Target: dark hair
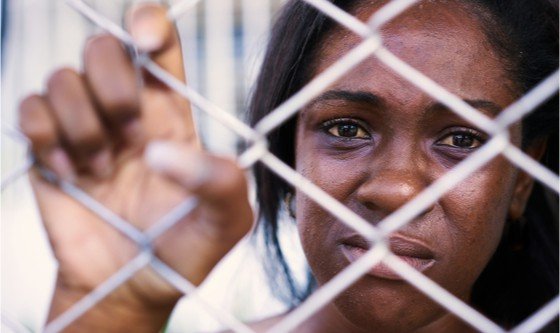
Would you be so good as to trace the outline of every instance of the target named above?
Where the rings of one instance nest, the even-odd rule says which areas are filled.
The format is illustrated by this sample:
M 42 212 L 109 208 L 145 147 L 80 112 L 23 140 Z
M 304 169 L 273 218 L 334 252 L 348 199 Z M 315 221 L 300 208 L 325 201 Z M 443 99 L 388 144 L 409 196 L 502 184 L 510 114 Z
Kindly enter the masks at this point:
M 558 294 L 558 195 L 536 182 L 524 215 L 526 223 L 508 223 L 498 250 L 473 287 L 472 303 L 479 310 L 502 325 L 511 326 L 520 322 Z M 519 86 L 520 97 L 558 68 L 558 3 L 548 0 L 465 0 L 489 17 L 480 17 L 489 40 L 506 62 L 511 75 Z M 323 40 L 337 25 L 323 14 L 301 1 L 288 1 L 274 27 L 261 72 L 254 90 L 249 111 L 250 123 L 254 125 L 276 107 L 304 86 L 314 73 L 313 60 Z M 275 295 L 290 306 L 296 306 L 312 292 L 315 283 L 310 273 L 304 286 L 297 283 L 282 251 L 278 236 L 280 212 L 286 195 L 293 192 L 291 186 L 260 164 L 255 167 L 260 226 L 266 243 L 267 256 L 264 263 Z M 527 146 L 539 139 L 548 139 L 548 146 L 541 163 L 558 174 L 558 93 L 523 120 L 523 147 Z M 296 119 L 293 117 L 268 135 L 270 151 L 289 165 L 294 165 Z M 335 5 L 350 12 L 361 0 L 331 0 Z M 523 246 L 512 249 L 511 244 L 522 240 Z

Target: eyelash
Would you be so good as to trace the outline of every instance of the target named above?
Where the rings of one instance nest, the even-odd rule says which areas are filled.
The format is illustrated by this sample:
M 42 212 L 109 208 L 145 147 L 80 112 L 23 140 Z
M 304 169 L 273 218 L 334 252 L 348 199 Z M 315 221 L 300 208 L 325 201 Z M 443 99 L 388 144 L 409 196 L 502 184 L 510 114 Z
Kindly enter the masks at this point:
M 321 124 L 321 129 L 328 135 L 338 138 L 348 140 L 365 140 L 371 138 L 371 135 L 367 128 L 367 126 L 360 121 L 355 119 L 349 118 L 336 118 L 338 119 L 333 119 L 326 121 Z M 336 135 L 330 131 L 337 127 L 342 125 L 347 125 L 356 126 L 358 133 L 361 131 L 365 134 L 365 137 L 356 137 L 350 136 Z
M 337 118 L 326 121 L 321 124 L 321 128 L 326 134 L 341 140 L 366 140 L 371 138 L 371 135 L 365 124 L 360 120 L 349 118 Z M 473 150 L 478 148 L 486 142 L 485 136 L 477 130 L 469 128 L 450 128 L 441 138 L 436 141 L 436 145 L 442 147 L 447 147 L 460 150 Z M 342 125 L 347 125 L 356 126 L 357 136 L 362 130 L 363 134 L 363 137 L 353 136 L 348 136 L 340 135 L 340 133 L 336 134 L 332 132 L 336 127 Z M 472 147 L 461 147 L 454 142 L 455 136 L 463 136 L 472 141 L 471 145 L 475 145 Z M 450 138 L 451 143 L 446 143 L 444 142 Z
M 452 129 L 438 140 L 436 143 L 438 146 L 449 147 L 456 149 L 472 150 L 478 148 L 483 145 L 486 141 L 486 139 L 482 133 L 473 129 L 467 128 L 456 128 Z M 453 142 L 451 144 L 445 143 L 443 141 L 449 138 L 453 141 L 454 137 L 459 135 L 466 136 L 473 140 L 473 142 L 479 142 L 473 147 L 461 147 Z

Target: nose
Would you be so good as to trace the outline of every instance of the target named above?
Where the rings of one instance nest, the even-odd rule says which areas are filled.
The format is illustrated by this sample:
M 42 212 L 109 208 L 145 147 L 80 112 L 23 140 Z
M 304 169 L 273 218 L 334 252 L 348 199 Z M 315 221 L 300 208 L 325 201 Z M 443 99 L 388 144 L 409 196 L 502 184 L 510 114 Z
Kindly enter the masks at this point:
M 368 173 L 366 181 L 361 184 L 357 191 L 357 197 L 360 202 L 369 209 L 385 216 L 395 211 L 418 195 L 429 183 L 429 178 L 426 174 L 423 163 L 409 159 L 406 163 L 402 163 L 403 159 L 402 155 L 397 163 L 391 163 L 386 160 L 379 166 L 372 165 Z M 423 213 L 432 209 L 429 206 Z

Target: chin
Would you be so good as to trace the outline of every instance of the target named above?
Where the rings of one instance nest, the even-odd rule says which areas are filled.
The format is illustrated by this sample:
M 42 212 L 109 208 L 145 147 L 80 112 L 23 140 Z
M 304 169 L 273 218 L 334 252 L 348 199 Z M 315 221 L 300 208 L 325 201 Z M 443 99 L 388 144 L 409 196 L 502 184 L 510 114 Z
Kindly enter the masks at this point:
M 334 304 L 342 316 L 355 326 L 365 332 L 388 333 L 412 332 L 420 329 L 435 321 L 446 313 L 442 308 L 418 290 L 411 286 L 407 282 L 373 278 L 366 276 L 358 281 L 342 293 L 335 299 Z

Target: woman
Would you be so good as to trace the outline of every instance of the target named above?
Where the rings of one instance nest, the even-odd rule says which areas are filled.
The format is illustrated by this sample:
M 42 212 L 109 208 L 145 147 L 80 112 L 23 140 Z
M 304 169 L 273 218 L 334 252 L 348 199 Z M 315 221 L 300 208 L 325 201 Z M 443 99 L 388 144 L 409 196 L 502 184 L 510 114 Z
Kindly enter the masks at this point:
M 511 221 L 506 224 L 507 229 L 498 250 L 473 289 L 472 303 L 484 313 L 500 323 L 510 326 L 527 317 L 557 293 L 558 276 L 557 237 L 557 197 L 549 194 L 537 183 L 523 217 L 507 216 Z M 463 1 L 481 25 L 487 40 L 499 55 L 499 60 L 517 83 L 520 96 L 534 86 L 557 68 L 557 13 L 551 1 Z M 297 91 L 323 67 L 313 61 L 317 56 L 314 50 L 324 45 L 332 45 L 330 35 L 337 26 L 301 2 L 294 2 L 279 21 L 272 39 L 261 77 L 253 98 L 250 121 L 254 124 L 270 110 Z M 268 222 L 262 225 L 270 245 L 270 255 L 277 259 L 271 261 L 270 272 L 279 281 L 280 297 L 294 305 L 306 298 L 313 287 L 314 280 L 310 279 L 308 285 L 297 288 L 286 265 L 276 238 L 278 211 L 283 199 L 294 190 L 263 167 L 257 170 L 258 200 L 262 218 Z M 410 198 L 405 196 L 398 198 L 394 188 L 401 182 L 406 185 L 415 182 L 402 179 L 404 171 L 393 165 L 381 169 L 357 170 L 358 160 L 365 160 L 361 155 L 334 169 L 330 176 L 319 176 L 315 167 L 312 174 L 305 175 L 335 194 L 340 183 L 326 184 L 336 178 L 347 184 L 351 178 L 350 170 L 367 174 L 384 173 L 371 181 L 377 196 L 371 199 L 378 206 L 362 214 L 367 217 L 386 206 L 389 212 Z M 547 152 L 542 160 L 553 171 L 558 172 L 557 96 L 524 120 L 522 146 L 528 148 L 530 142 L 551 136 Z M 435 52 L 412 51 L 410 57 L 403 59 L 448 89 L 454 86 L 444 79 L 455 81 L 462 76 L 454 67 L 450 67 L 449 58 L 456 64 L 461 61 L 461 56 L 440 54 L 446 49 L 443 45 Z M 309 137 L 301 138 L 294 133 L 296 119 L 270 136 L 270 150 L 288 163 L 294 165 L 294 136 L 301 142 L 310 142 Z M 431 12 L 425 7 L 415 12 L 422 4 L 404 13 L 394 21 L 395 27 L 404 23 L 399 20 L 409 15 L 418 19 Z M 350 77 L 361 83 L 369 73 L 361 66 L 339 84 L 350 86 Z M 477 145 L 473 132 L 460 134 L 456 139 L 465 144 Z M 371 80 L 385 86 L 395 79 L 376 72 Z M 313 218 L 297 211 L 298 223 L 325 219 L 314 211 Z M 350 119 L 337 124 L 339 130 L 356 130 L 359 124 Z M 465 40 L 459 40 L 450 51 L 465 56 L 469 53 L 459 47 L 469 47 Z M 355 1 L 335 1 L 336 5 L 352 12 L 357 11 Z M 347 99 L 362 97 L 353 95 L 329 99 L 331 103 L 340 103 L 346 108 L 350 108 Z M 351 144 L 333 144 L 338 159 L 347 150 L 352 151 Z M 483 91 L 496 89 L 493 83 L 482 77 L 477 83 Z M 351 202 L 350 195 L 337 197 L 358 212 L 360 204 Z M 410 156 L 411 164 L 402 168 L 418 169 L 421 163 Z M 390 94 L 407 85 L 397 82 L 388 88 Z M 432 68 L 440 66 L 443 75 L 453 75 L 439 79 Z M 282 37 L 291 36 L 303 42 L 291 48 L 292 41 Z M 435 35 L 437 26 L 432 22 L 428 29 Z M 392 176 L 390 172 L 401 173 L 391 182 L 386 180 Z M 391 196 L 403 201 L 386 202 Z M 310 211 L 297 202 L 297 208 Z M 448 204 L 458 208 L 461 204 L 456 202 Z M 333 162 L 325 161 L 324 165 L 333 166 Z M 445 24 L 443 30 L 448 30 L 451 25 Z M 348 191 L 358 191 L 348 185 Z M 390 127 L 391 123 L 376 125 Z M 295 152 L 305 151 L 298 146 Z M 414 129 L 406 129 L 407 133 L 413 133 Z M 406 124 L 406 117 L 399 125 Z M 386 212 L 376 213 L 384 217 Z M 368 13 L 361 16 L 365 21 Z M 345 42 L 351 44 L 346 35 Z M 401 153 L 398 157 L 406 160 Z M 486 184 L 479 187 L 489 188 Z
M 198 285 L 220 259 L 250 229 L 252 217 L 243 174 L 233 162 L 201 152 L 193 126 L 188 103 L 147 75 L 143 87 L 137 89 L 134 69 L 118 41 L 102 35 L 89 41 L 84 52 L 84 74 L 68 69 L 55 72 L 47 82 L 47 94 L 28 97 L 21 105 L 21 128 L 31 139 L 35 156 L 61 178 L 71 180 L 127 220 L 143 230 L 186 197 L 195 193 L 202 203 L 190 217 L 156 240 L 155 251 L 161 259 Z M 457 116 L 382 65 L 376 58 L 368 58 L 302 109 L 297 116 L 270 136 L 270 150 L 373 225 L 379 222 L 484 144 L 489 135 Z M 389 238 L 392 251 L 441 286 L 504 326 L 513 326 L 557 294 L 558 275 L 556 217 L 543 208 L 545 191 L 503 158 L 498 156 Z M 547 1 L 495 1 L 426 1 L 412 7 L 384 26 L 381 32 L 386 48 L 491 118 L 557 68 L 557 9 Z M 292 306 L 306 298 L 315 284 L 322 285 L 363 254 L 370 244 L 301 193 L 295 191 L 261 167 L 257 171 L 257 189 L 262 225 L 279 268 L 283 272 Z M 133 257 L 137 249 L 123 237 L 35 173 L 31 177 L 41 213 L 60 266 L 50 318 L 56 317 Z M 471 332 L 471 327 L 442 309 L 387 268 L 378 265 L 297 329 L 303 332 Z M 360 39 L 301 2 L 289 2 L 277 23 L 253 99 L 250 118 L 253 124 L 359 43 Z M 147 267 L 71 325 L 74 330 L 132 331 L 156 331 L 163 326 L 180 295 Z M 177 78 L 184 78 L 178 40 L 161 7 L 145 4 L 136 8 L 128 18 L 129 28 L 138 45 Z M 524 120 L 510 127 L 511 141 L 536 159 L 548 158 L 557 172 L 557 97 Z M 278 212 L 287 194 L 295 198 L 293 211 L 311 273 L 309 285 L 301 289 L 294 284 L 277 242 Z M 386 2 L 382 1 L 333 1 L 363 21 Z M 257 330 L 266 329 L 284 317 L 280 316 L 254 325 Z

